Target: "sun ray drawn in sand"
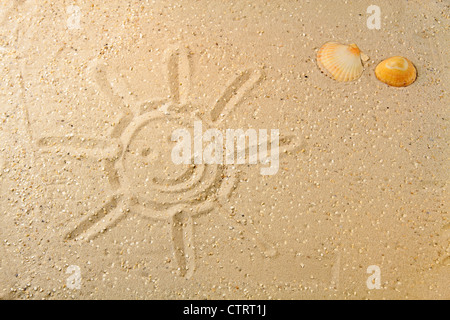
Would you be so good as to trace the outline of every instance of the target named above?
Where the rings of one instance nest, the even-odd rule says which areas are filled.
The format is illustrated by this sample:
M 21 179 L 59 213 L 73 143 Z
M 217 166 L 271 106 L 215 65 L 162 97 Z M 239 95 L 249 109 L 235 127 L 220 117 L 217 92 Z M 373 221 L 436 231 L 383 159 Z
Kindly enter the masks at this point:
M 216 211 L 221 219 L 225 219 L 250 239 L 254 240 L 264 255 L 270 257 L 276 255 L 276 249 L 251 225 L 241 226 L 230 214 L 232 209 L 229 203 L 229 198 L 237 183 L 237 171 L 235 165 L 207 164 L 174 165 L 170 158 L 171 150 L 173 146 L 170 137 L 175 127 L 192 128 L 194 121 L 201 120 L 204 126 L 215 129 L 252 88 L 262 79 L 260 70 L 246 70 L 232 79 L 207 115 L 200 117 L 197 107 L 190 102 L 189 91 L 191 74 L 190 65 L 191 56 L 186 48 L 176 47 L 167 51 L 167 70 L 170 92 L 169 98 L 128 104 L 118 95 L 108 79 L 108 75 L 105 65 L 98 62 L 93 63 L 92 70 L 95 81 L 102 91 L 120 110 L 122 114 L 107 139 L 68 136 L 62 137 L 51 136 L 38 139 L 40 150 L 49 150 L 56 148 L 69 152 L 73 155 L 79 154 L 103 160 L 112 192 L 104 204 L 88 213 L 84 219 L 66 233 L 66 238 L 71 241 L 91 240 L 104 231 L 115 226 L 131 210 L 137 210 L 142 216 L 155 220 L 161 220 L 169 223 L 172 248 L 178 274 L 188 278 L 192 276 L 195 268 L 194 218 L 199 215 Z M 280 138 L 280 155 L 295 148 L 292 137 Z

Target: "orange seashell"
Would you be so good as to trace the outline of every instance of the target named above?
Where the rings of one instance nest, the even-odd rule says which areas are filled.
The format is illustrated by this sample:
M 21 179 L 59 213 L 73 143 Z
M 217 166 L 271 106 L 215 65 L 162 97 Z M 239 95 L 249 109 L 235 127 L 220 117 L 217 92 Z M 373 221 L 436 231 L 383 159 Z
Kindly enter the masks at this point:
M 417 76 L 417 72 L 415 67 L 411 61 L 404 57 L 399 56 L 395 56 L 385 60 L 378 64 L 375 70 L 375 74 L 378 80 L 387 84 L 391 86 L 398 87 L 405 87 L 410 85 L 415 81 Z
M 324 73 L 336 80 L 341 82 L 348 81 L 352 81 L 357 79 L 363 74 L 362 53 L 356 44 L 345 45 L 335 42 L 327 42 L 319 50 L 317 57 L 318 66 Z

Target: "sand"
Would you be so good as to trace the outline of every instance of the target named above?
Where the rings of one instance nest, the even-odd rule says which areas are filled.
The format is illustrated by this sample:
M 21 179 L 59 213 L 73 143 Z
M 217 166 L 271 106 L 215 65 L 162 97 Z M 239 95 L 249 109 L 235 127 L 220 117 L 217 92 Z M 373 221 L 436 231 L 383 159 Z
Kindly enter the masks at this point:
M 62 1 L 4 0 L 0 6 L 0 299 L 450 299 L 448 191 L 448 100 L 449 6 L 445 1 L 376 1 L 381 11 L 381 29 L 367 28 L 369 1 L 188 1 Z M 170 159 L 170 133 L 177 128 L 189 128 L 201 118 L 205 129 L 278 129 L 282 144 L 277 174 L 261 175 L 263 164 L 209 165 L 175 165 Z M 315 60 L 319 47 L 328 40 L 356 44 L 370 59 L 364 63 L 364 74 L 356 81 L 340 83 L 321 74 Z M 377 80 L 373 70 L 380 61 L 394 55 L 402 55 L 414 62 L 418 72 L 417 82 L 406 88 L 392 88 Z

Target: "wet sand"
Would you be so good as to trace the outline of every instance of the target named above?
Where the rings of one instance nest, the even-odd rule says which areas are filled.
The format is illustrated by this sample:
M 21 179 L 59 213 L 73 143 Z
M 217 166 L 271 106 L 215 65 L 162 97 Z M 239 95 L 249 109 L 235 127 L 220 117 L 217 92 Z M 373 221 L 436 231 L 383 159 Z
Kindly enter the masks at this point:
M 0 4 L 0 299 L 450 299 L 448 191 L 448 53 L 449 6 L 443 1 L 377 1 L 381 11 L 381 28 L 372 30 L 367 27 L 369 1 L 238 1 L 232 5 L 217 1 L 96 1 L 81 3 L 7 0 Z M 204 165 L 176 165 L 170 160 L 171 134 L 176 128 L 192 128 L 195 121 L 221 132 L 231 129 L 279 129 L 281 151 L 277 174 L 261 175 L 262 164 Z M 359 80 L 340 83 L 325 76 L 316 65 L 317 50 L 327 41 L 354 43 L 369 57 Z M 407 56 L 419 71 L 416 82 L 405 88 L 392 88 L 377 80 L 373 72 L 379 61 L 395 55 Z

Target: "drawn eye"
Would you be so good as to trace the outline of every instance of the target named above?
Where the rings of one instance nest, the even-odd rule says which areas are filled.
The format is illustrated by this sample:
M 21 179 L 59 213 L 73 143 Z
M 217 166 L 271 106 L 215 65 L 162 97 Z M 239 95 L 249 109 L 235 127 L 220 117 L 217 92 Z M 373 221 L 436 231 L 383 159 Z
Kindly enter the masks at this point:
M 144 148 L 143 150 L 142 148 L 141 155 L 141 156 L 146 157 L 150 154 L 151 150 L 150 148 Z

